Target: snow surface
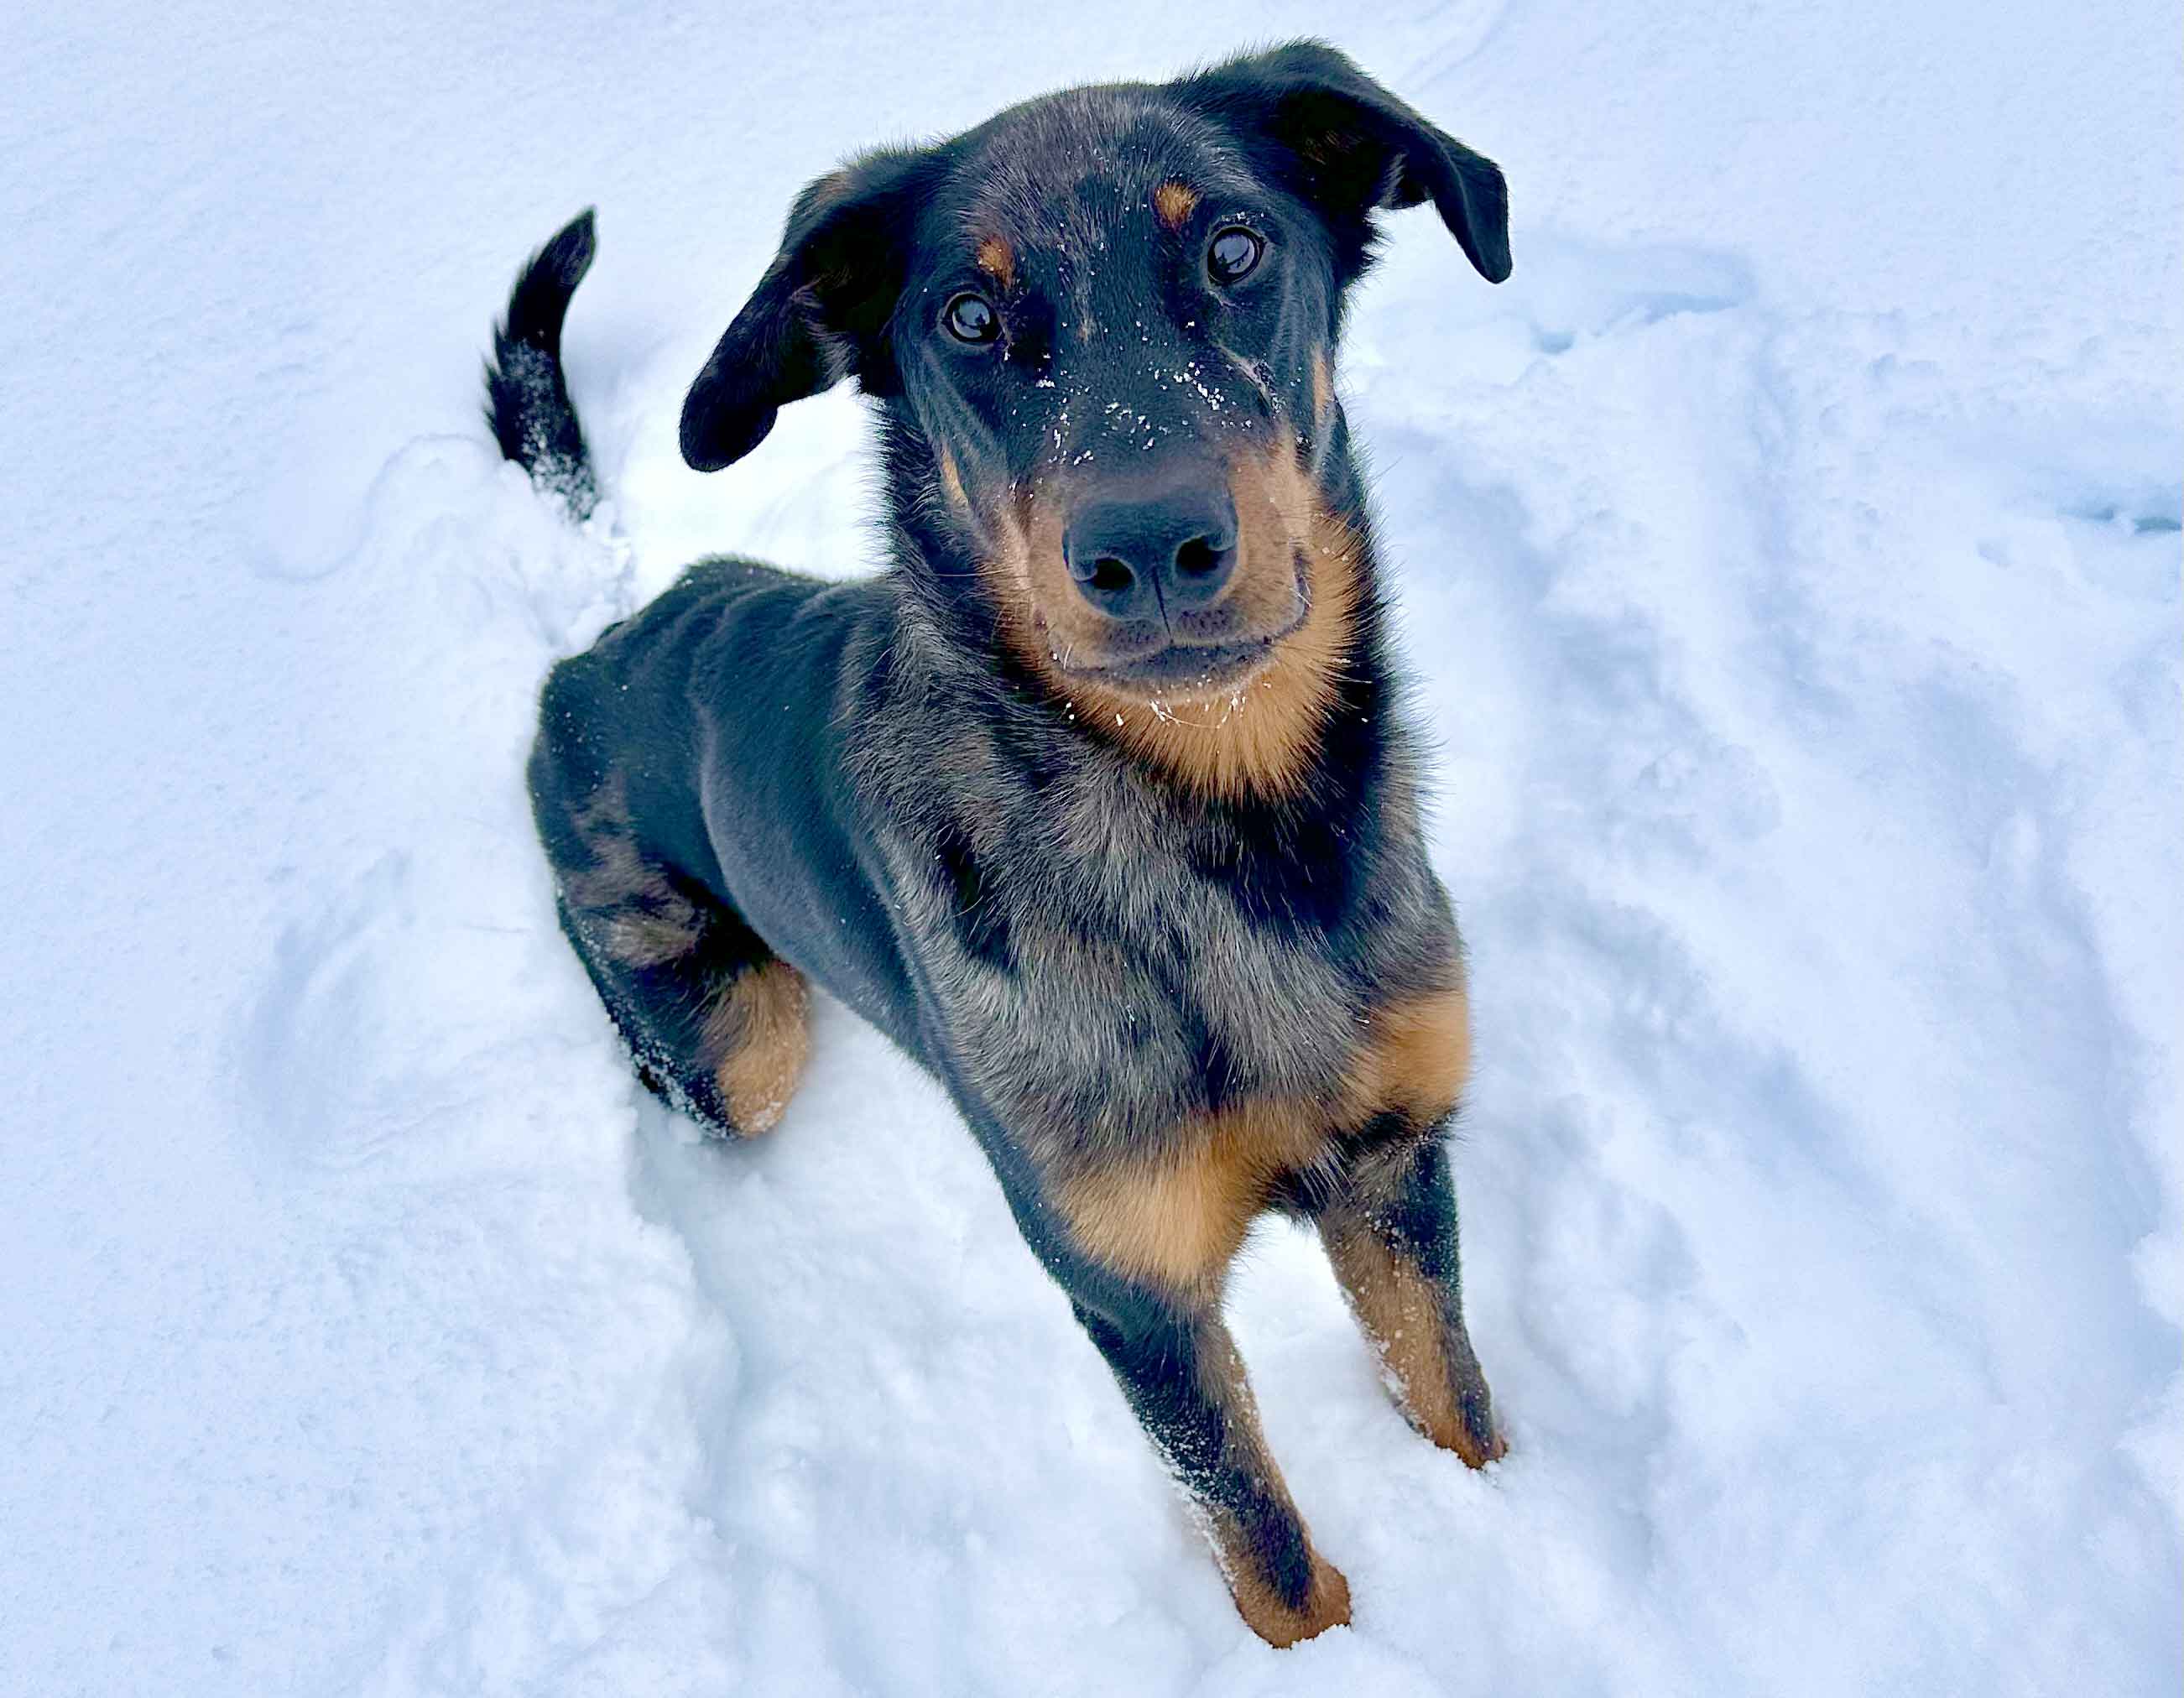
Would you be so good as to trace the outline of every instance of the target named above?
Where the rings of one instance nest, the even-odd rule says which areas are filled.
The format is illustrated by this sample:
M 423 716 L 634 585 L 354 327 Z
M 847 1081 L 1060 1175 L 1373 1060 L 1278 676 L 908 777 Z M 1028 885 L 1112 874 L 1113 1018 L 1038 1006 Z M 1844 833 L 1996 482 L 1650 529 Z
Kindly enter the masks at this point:
M 1466 3 L 1347 10 L 1344 45 L 1510 171 L 1517 275 L 1490 290 L 1418 214 L 1360 302 L 1342 387 L 1368 444 L 1440 760 L 1435 849 L 1471 940 L 1481 1067 L 1459 1155 L 1471 1319 L 1514 1447 L 1475 1477 L 1402 1428 L 1310 1243 L 1279 1226 L 1256 1238 L 1234 1306 L 1273 1445 L 1320 1543 L 1353 1582 L 1356 1626 L 1282 1655 L 1250 1638 L 1118 1397 L 934 1088 L 831 1005 L 806 1088 L 761 1146 L 716 1148 L 640 1097 L 551 916 L 518 767 L 542 671 L 710 548 L 847 574 L 872 560 L 866 447 L 854 400 L 806 404 L 745 465 L 702 480 L 674 452 L 678 395 L 762 263 L 794 189 L 855 147 L 956 127 L 1061 82 L 1150 74 L 1329 20 L 1303 5 L 555 7 L 11 8 L 0 23 L 5 626 L 6 1135 L 0 1200 L 0 1690 L 12 1693 L 2176 1693 L 2184 1677 L 2184 1150 L 2179 1112 L 2179 466 L 2184 466 L 2184 97 L 2170 6 Z M 571 212 L 597 202 L 603 249 L 567 337 L 572 384 L 614 500 L 610 525 L 576 536 L 495 456 L 477 415 L 477 355 L 515 263 Z

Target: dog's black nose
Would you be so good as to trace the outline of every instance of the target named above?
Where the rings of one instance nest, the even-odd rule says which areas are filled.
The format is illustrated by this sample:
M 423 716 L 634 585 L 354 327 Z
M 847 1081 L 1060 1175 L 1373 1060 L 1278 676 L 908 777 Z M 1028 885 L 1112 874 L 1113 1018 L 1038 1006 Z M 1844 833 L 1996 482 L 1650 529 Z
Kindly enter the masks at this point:
M 1233 501 L 1220 482 L 1195 480 L 1189 485 L 1135 498 L 1109 498 L 1089 502 L 1078 509 L 1067 525 L 1063 543 L 1066 565 L 1080 593 L 1095 607 L 1115 619 L 1158 618 L 1163 608 L 1170 615 L 1208 604 L 1218 595 L 1235 565 L 1237 529 Z

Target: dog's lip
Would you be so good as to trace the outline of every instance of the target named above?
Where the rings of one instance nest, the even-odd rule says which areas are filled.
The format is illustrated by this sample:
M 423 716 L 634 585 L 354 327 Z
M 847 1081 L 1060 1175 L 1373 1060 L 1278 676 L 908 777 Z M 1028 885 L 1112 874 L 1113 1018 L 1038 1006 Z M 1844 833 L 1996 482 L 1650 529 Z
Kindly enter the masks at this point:
M 1300 571 L 1294 618 L 1280 630 L 1245 638 L 1213 642 L 1177 641 L 1171 636 L 1139 652 L 1092 665 L 1072 665 L 1056 659 L 1060 670 L 1069 677 L 1123 689 L 1153 699 L 1179 694 L 1207 693 L 1242 685 L 1271 660 L 1278 645 L 1301 628 L 1311 613 L 1308 580 Z
M 1240 684 L 1271 659 L 1275 646 L 1288 632 L 1241 642 L 1210 644 L 1168 643 L 1145 654 L 1099 665 L 1064 668 L 1069 676 L 1150 696 L 1201 692 Z
M 1154 701 L 1239 689 L 1273 660 L 1276 648 L 1305 625 L 1312 610 L 1312 582 L 1302 543 L 1292 543 L 1295 599 L 1290 620 L 1279 630 L 1240 636 L 1233 631 L 1234 610 L 1223 605 L 1185 616 L 1186 630 L 1196 624 L 1200 632 L 1195 640 L 1178 634 L 1164 621 L 1132 621 L 1114 634 L 1136 637 L 1138 644 L 1120 655 L 1110 649 L 1097 661 L 1086 661 L 1060 648 L 1049 645 L 1049 660 L 1063 679 L 1117 689 Z

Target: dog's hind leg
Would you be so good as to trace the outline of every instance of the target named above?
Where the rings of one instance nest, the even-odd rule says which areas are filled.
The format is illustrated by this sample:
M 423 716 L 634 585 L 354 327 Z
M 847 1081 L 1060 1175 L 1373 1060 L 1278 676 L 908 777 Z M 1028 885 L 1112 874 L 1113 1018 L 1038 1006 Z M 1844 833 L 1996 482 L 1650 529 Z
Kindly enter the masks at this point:
M 632 831 L 620 780 L 610 776 L 579 804 L 566 804 L 534 779 L 534 793 L 554 869 L 560 920 L 632 1053 L 641 1079 L 667 1102 L 716 1131 L 747 1136 L 767 1130 L 781 1118 L 807 1055 L 807 988 L 802 976 L 773 953 L 734 910 L 645 849 Z

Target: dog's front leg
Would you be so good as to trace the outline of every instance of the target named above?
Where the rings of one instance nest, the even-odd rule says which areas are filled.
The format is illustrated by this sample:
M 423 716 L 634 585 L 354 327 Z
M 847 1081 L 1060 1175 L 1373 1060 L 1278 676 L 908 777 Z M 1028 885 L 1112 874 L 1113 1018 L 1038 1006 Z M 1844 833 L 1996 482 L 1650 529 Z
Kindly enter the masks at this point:
M 1190 1496 L 1213 1545 L 1239 1611 L 1252 1630 L 1273 1646 L 1287 1646 L 1350 1620 L 1348 1586 L 1341 1573 L 1318 1555 L 1265 1444 L 1240 1357 L 1217 1307 L 1134 1294 L 1133 1300 L 1095 1309 L 1073 1300 L 1076 1314 L 1117 1376 L 1127 1399 Z
M 1327 1252 L 1349 1304 L 1378 1351 L 1406 1416 L 1421 1432 L 1476 1468 L 1500 1457 L 1507 1449 L 1494 1416 L 1491 1396 L 1468 1336 L 1462 1310 L 1456 1196 L 1445 1143 L 1435 1134 L 1424 1138 L 1395 1161 L 1362 1174 L 1319 1215 L 1318 1225 Z

